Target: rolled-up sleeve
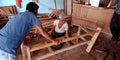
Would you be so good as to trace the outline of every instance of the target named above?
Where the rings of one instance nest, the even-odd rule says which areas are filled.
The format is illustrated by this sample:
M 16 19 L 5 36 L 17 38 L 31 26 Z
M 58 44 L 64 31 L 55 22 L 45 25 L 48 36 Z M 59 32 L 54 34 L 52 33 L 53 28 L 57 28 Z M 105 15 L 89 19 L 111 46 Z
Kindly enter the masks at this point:
M 34 14 L 31 19 L 33 21 L 31 21 L 33 26 L 37 26 L 42 24 L 40 20 L 38 20 L 38 19 Z

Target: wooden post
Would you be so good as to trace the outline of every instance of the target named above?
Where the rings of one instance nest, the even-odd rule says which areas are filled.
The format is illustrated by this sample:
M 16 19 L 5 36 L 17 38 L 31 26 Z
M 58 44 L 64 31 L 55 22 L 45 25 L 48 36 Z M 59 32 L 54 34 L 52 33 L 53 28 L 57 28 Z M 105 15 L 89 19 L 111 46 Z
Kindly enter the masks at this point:
M 25 60 L 25 56 L 26 56 L 23 44 L 25 43 L 22 43 L 20 47 L 21 47 L 22 59 Z
M 31 60 L 30 49 L 27 45 L 24 44 L 24 42 L 22 42 L 21 47 L 22 56 L 22 60 L 27 60 L 25 59 L 30 60 Z
M 80 30 L 81 29 L 87 33 L 88 33 L 88 31 L 79 25 Z M 83 37 L 80 38 L 84 41 L 85 41 L 87 40 Z M 80 33 L 79 34 L 80 36 Z
M 79 25 L 78 28 L 77 35 L 79 36 L 81 32 L 81 29 Z M 76 41 L 77 44 L 79 39 L 79 37 Z
M 50 45 L 49 47 L 47 47 L 49 51 L 49 52 L 53 52 L 53 50 Z M 48 44 L 48 42 L 44 43 L 47 44 Z
M 81 33 L 81 29 L 87 33 L 88 33 L 88 31 L 84 29 L 84 28 L 79 25 L 74 25 L 77 26 L 78 26 L 77 36 L 78 34 L 78 37 Z M 79 37 L 84 41 L 85 41 L 87 40 L 83 37 Z M 75 41 L 78 42 L 78 40 Z
M 27 50 L 27 56 L 28 60 L 32 60 L 31 57 L 30 51 L 30 47 L 27 46 L 26 48 Z

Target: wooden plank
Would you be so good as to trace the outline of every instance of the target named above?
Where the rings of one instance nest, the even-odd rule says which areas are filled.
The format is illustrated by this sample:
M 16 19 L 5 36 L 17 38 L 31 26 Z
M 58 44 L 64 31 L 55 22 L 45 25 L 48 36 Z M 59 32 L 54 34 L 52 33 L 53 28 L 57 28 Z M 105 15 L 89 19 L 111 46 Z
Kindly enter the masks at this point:
M 47 47 L 49 51 L 49 52 L 53 52 L 53 49 L 51 47 Z M 49 44 L 47 42 L 44 44 Z
M 69 37 L 71 38 L 66 39 L 63 37 L 57 38 L 57 40 L 62 40 L 62 42 L 60 43 L 71 41 L 75 39 L 79 39 L 77 38 L 88 36 L 97 32 L 99 31 L 94 31 L 96 32 L 91 32 L 84 34 L 82 34 L 78 36 L 79 35 L 74 35 L 74 37 Z M 47 43 L 49 44 L 44 44 L 40 45 L 42 44 L 37 44 L 33 46 L 30 47 L 30 52 L 31 52 L 41 49 L 51 46 L 56 45 L 52 43 Z
M 25 60 L 25 54 L 26 56 L 24 48 L 26 46 L 23 46 L 23 42 L 20 47 L 21 47 L 22 59 Z
M 43 28 L 49 27 L 53 25 L 54 20 L 52 20 L 48 22 L 46 21 L 47 22 L 43 22 L 42 27 L 43 25 Z M 28 33 L 39 33 L 38 29 L 36 27 L 32 27 L 31 31 Z
M 94 44 L 97 39 L 97 38 L 99 35 L 101 31 L 101 28 L 97 28 L 98 32 L 94 34 L 94 35 L 91 40 L 88 44 L 88 46 L 86 50 L 88 53 L 90 52 Z
M 49 52 L 53 52 L 53 49 L 51 47 L 47 47 L 49 51 Z
M 79 25 L 78 28 L 77 35 L 79 36 L 81 32 L 81 29 Z M 77 44 L 79 39 L 79 37 L 76 41 Z
M 85 42 L 84 42 L 74 45 L 73 46 L 62 49 L 56 51 L 51 53 L 49 53 L 40 57 L 39 57 L 34 60 L 41 60 L 47 58 L 56 54 L 58 54 L 62 52 L 70 50 L 80 46 L 84 45 L 88 43 L 88 41 L 87 41 Z
M 41 20 L 50 20 L 52 18 L 47 18 L 49 17 L 45 18 L 38 18 Z
M 85 32 L 88 33 L 88 31 L 79 25 L 79 29 L 81 29 Z M 85 41 L 87 40 L 83 37 L 80 38 L 84 41 Z M 80 34 L 79 31 L 78 33 Z
M 28 60 L 33 60 L 31 58 L 30 49 L 27 45 L 26 50 L 27 48 L 27 54 Z

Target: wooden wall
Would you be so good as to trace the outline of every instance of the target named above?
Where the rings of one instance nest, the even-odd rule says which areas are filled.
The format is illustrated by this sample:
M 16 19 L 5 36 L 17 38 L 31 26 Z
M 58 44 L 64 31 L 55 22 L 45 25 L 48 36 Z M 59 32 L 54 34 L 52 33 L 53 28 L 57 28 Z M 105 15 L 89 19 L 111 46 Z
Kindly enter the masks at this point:
M 16 9 L 16 6 L 14 5 L 12 6 L 8 6 L 0 7 L 0 14 L 3 15 L 7 15 L 5 16 L 12 15 L 16 15 L 18 13 Z
M 72 19 L 72 24 L 79 24 L 84 27 L 86 27 L 93 28 L 93 29 L 99 26 L 100 27 L 101 27 L 103 32 L 110 33 L 109 25 L 113 14 L 114 10 L 110 9 L 105 9 L 100 7 L 96 7 L 88 6 L 77 4 L 73 4 L 73 8 Z

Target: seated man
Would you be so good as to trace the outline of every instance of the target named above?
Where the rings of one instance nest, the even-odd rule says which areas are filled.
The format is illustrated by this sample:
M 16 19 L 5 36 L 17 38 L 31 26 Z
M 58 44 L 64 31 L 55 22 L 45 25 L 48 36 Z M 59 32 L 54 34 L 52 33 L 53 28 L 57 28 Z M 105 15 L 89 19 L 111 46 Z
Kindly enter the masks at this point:
M 66 36 L 66 38 L 69 38 L 68 31 L 68 24 L 66 18 L 67 17 L 63 14 L 60 14 L 59 17 L 59 19 L 54 21 L 53 26 L 50 32 L 52 36 L 52 38 L 56 38 L 64 36 Z M 56 46 L 52 46 L 52 48 L 57 50 L 58 49 L 63 48 L 61 47 L 65 44 L 63 43 L 60 44 Z

